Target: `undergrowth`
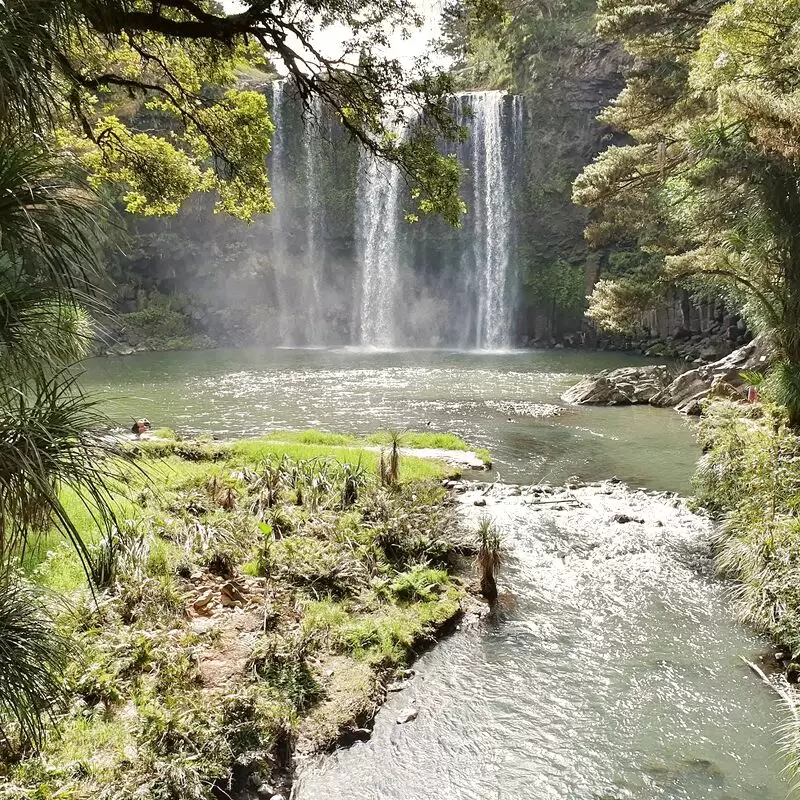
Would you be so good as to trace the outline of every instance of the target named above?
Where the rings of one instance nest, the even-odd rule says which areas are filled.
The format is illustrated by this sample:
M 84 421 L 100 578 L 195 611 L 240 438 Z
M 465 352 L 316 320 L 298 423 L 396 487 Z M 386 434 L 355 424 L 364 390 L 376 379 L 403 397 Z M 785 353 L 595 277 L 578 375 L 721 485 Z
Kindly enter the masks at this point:
M 464 589 L 451 572 L 457 557 L 466 550 L 449 497 L 440 486 L 443 465 L 402 457 L 398 484 L 386 487 L 377 474 L 378 454 L 338 443 L 249 441 L 228 444 L 169 441 L 135 442 L 136 466 L 114 487 L 121 504 L 120 525 L 109 535 L 93 529 L 90 514 L 79 521 L 91 546 L 94 595 L 75 554 L 49 536 L 26 559 L 27 576 L 51 593 L 61 635 L 72 644 L 66 674 L 68 709 L 47 728 L 42 750 L 0 763 L 0 797 L 39 800 L 97 797 L 112 800 L 206 799 L 229 795 L 264 779 L 286 788 L 291 752 L 301 734 L 308 749 L 328 747 L 344 727 L 380 699 L 381 684 L 407 663 L 415 650 L 458 613 Z M 336 659 L 336 671 L 324 666 Z
M 710 511 L 721 520 L 717 542 L 717 564 L 721 574 L 735 579 L 734 600 L 741 618 L 791 650 L 794 658 L 800 655 L 800 442 L 779 409 L 767 407 L 759 419 L 744 417 L 740 404 L 718 403 L 710 407 L 700 424 L 700 440 L 705 452 L 699 463 L 694 479 L 695 502 Z

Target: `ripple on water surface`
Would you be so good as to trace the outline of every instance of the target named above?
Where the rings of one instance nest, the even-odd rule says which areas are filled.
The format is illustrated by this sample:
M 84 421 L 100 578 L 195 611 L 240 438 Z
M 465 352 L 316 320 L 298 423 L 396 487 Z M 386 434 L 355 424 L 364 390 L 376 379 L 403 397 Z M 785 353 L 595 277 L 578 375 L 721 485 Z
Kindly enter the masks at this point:
M 763 644 L 732 622 L 719 584 L 708 577 L 709 530 L 706 522 L 666 499 L 609 487 L 576 491 L 583 504 L 558 510 L 533 504 L 535 495 L 499 499 L 502 489 L 490 494 L 487 509 L 502 528 L 510 554 L 500 582 L 516 596 L 516 603 L 499 618 L 453 636 L 420 659 L 411 688 L 391 698 L 378 717 L 372 739 L 305 767 L 298 783 L 297 800 L 421 800 L 432 797 L 453 800 L 701 800 L 783 800 L 787 787 L 778 775 L 781 765 L 774 738 L 779 712 L 771 695 L 737 658 L 739 654 L 753 658 Z M 396 711 L 414 701 L 421 708 L 417 720 L 407 725 L 396 725 Z M 622 524 L 613 518 L 623 512 L 635 520 Z
M 643 362 L 623 355 L 533 351 L 504 354 L 435 352 L 370 353 L 361 351 L 297 350 L 236 351 L 219 350 L 189 353 L 148 353 L 118 359 L 96 359 L 90 362 L 84 384 L 109 395 L 108 411 L 128 428 L 131 418 L 146 416 L 157 426 L 210 431 L 222 436 L 257 435 L 273 429 L 316 426 L 343 432 L 362 433 L 381 428 L 427 428 L 458 433 L 479 447 L 490 448 L 499 475 L 506 480 L 559 482 L 574 474 L 590 480 L 617 475 L 635 485 L 686 491 L 697 451 L 689 423 L 677 414 L 660 409 L 568 407 L 560 401 L 560 394 L 583 375 L 603 368 Z

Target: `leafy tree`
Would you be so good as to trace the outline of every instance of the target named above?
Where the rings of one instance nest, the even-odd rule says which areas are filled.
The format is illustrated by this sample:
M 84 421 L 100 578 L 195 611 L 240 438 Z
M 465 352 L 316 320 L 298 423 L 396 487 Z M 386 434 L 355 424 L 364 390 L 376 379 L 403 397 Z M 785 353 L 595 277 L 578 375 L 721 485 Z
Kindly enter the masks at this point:
M 635 241 L 648 251 L 665 255 L 659 280 L 708 290 L 742 306 L 751 321 L 770 332 L 781 361 L 777 371 L 779 388 L 794 424 L 800 424 L 800 151 L 800 117 L 797 113 L 800 79 L 795 31 L 800 18 L 800 4 L 789 0 L 737 0 L 724 4 L 702 0 L 645 1 L 600 0 L 598 30 L 621 41 L 637 61 L 621 94 L 604 115 L 607 121 L 631 134 L 633 144 L 606 149 L 575 182 L 574 199 L 595 211 L 586 233 L 596 245 L 613 240 Z M 618 284 L 610 319 L 641 293 L 624 291 Z M 611 288 L 606 283 L 599 288 L 608 302 Z
M 465 132 L 453 122 L 446 102 L 453 85 L 450 77 L 420 58 L 412 69 L 387 53 L 391 30 L 404 37 L 422 23 L 412 0 L 380 0 L 265 3 L 251 0 L 235 13 L 227 13 L 213 0 L 171 0 L 155 3 L 137 0 L 5 0 L 0 25 L 0 126 L 7 131 L 57 130 L 60 142 L 80 153 L 96 181 L 109 179 L 123 184 L 127 209 L 147 213 L 171 213 L 195 190 L 216 190 L 219 209 L 248 219 L 273 207 L 264 163 L 273 130 L 264 94 L 241 87 L 239 79 L 268 64 L 277 64 L 291 77 L 309 112 L 315 98 L 334 111 L 352 137 L 375 155 L 399 165 L 411 184 L 419 211 L 439 214 L 456 224 L 463 209 L 458 194 L 460 170 L 456 160 L 437 151 L 437 138 L 461 139 Z M 172 127 L 172 135 L 158 135 L 136 126 L 136 113 L 144 107 Z M 343 42 L 332 56 L 315 43 L 319 29 L 343 30 Z M 413 122 L 409 136 L 398 137 L 398 127 Z

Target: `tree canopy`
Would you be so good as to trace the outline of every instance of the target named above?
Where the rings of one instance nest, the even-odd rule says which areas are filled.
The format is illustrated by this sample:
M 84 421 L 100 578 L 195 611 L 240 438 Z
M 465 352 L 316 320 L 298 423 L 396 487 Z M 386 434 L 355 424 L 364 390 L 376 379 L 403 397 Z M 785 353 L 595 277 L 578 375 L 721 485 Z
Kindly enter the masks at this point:
M 273 129 L 265 94 L 246 87 L 245 77 L 275 75 L 275 68 L 292 79 L 310 113 L 315 97 L 336 113 L 351 136 L 376 155 L 398 165 L 412 185 L 419 211 L 441 215 L 456 224 L 463 209 L 458 194 L 460 171 L 456 160 L 437 151 L 437 139 L 461 139 L 465 133 L 452 121 L 447 102 L 453 80 L 424 57 L 406 65 L 390 50 L 391 33 L 405 39 L 422 21 L 412 0 L 324 0 L 320 2 L 247 2 L 234 14 L 212 0 L 4 0 L 0 29 L 0 131 L 4 137 L 30 133 L 54 137 L 58 144 L 80 155 L 97 183 L 108 179 L 122 184 L 127 209 L 144 213 L 172 213 L 191 192 L 214 189 L 219 196 L 218 209 L 248 219 L 273 207 L 265 165 Z M 333 55 L 316 43 L 319 30 L 342 31 L 342 42 Z M 153 132 L 157 125 L 147 125 L 143 108 L 169 135 Z M 411 124 L 409 135 L 400 137 L 397 130 Z
M 663 255 L 662 280 L 711 290 L 742 306 L 754 324 L 771 331 L 778 351 L 793 376 L 800 370 L 800 118 L 800 77 L 796 31 L 800 20 L 800 3 L 784 0 L 738 0 L 723 4 L 704 0 L 632 3 L 625 0 L 600 0 L 599 27 L 604 34 L 619 39 L 636 60 L 622 93 L 605 113 L 607 121 L 631 134 L 632 144 L 608 148 L 576 179 L 574 199 L 595 210 L 586 234 L 597 244 L 612 239 L 634 241 L 648 252 Z M 609 319 L 621 316 L 630 298 L 640 302 L 643 297 L 627 283 L 606 281 L 595 295 L 595 308 Z M 796 399 L 800 402 L 800 379 L 789 381 L 798 388 Z M 616 303 L 619 314 L 608 313 Z

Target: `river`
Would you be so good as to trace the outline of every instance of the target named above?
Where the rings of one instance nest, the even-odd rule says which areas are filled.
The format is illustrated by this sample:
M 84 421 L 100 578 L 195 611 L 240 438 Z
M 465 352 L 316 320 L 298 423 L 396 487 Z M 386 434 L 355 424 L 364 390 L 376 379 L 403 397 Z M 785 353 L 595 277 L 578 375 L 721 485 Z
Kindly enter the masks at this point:
M 615 475 L 635 488 L 586 489 L 581 505 L 536 507 L 527 491 L 493 489 L 486 508 L 503 533 L 508 551 L 499 584 L 516 598 L 499 617 L 449 637 L 419 660 L 411 687 L 393 696 L 378 715 L 372 740 L 303 766 L 296 788 L 296 800 L 497 800 L 781 800 L 788 793 L 775 738 L 782 713 L 775 698 L 738 658 L 756 659 L 767 644 L 734 622 L 722 584 L 711 577 L 710 526 L 669 495 L 654 496 L 634 487 L 686 493 L 697 452 L 689 422 L 674 412 L 647 408 L 560 408 L 559 394 L 586 372 L 645 361 L 616 354 L 588 354 L 563 351 L 497 354 L 418 351 L 375 353 L 346 350 L 217 351 L 156 354 L 90 361 L 83 385 L 106 396 L 108 412 L 122 424 L 146 415 L 155 425 L 209 431 L 222 436 L 251 435 L 278 428 L 318 427 L 351 433 L 389 427 L 451 430 L 492 451 L 498 473 L 505 482 L 559 484 L 572 474 L 591 481 Z M 415 722 L 397 725 L 397 710 L 414 702 L 421 710 Z M 465 512 L 472 521 L 478 511 L 467 498 Z M 623 511 L 634 520 L 614 520 Z

